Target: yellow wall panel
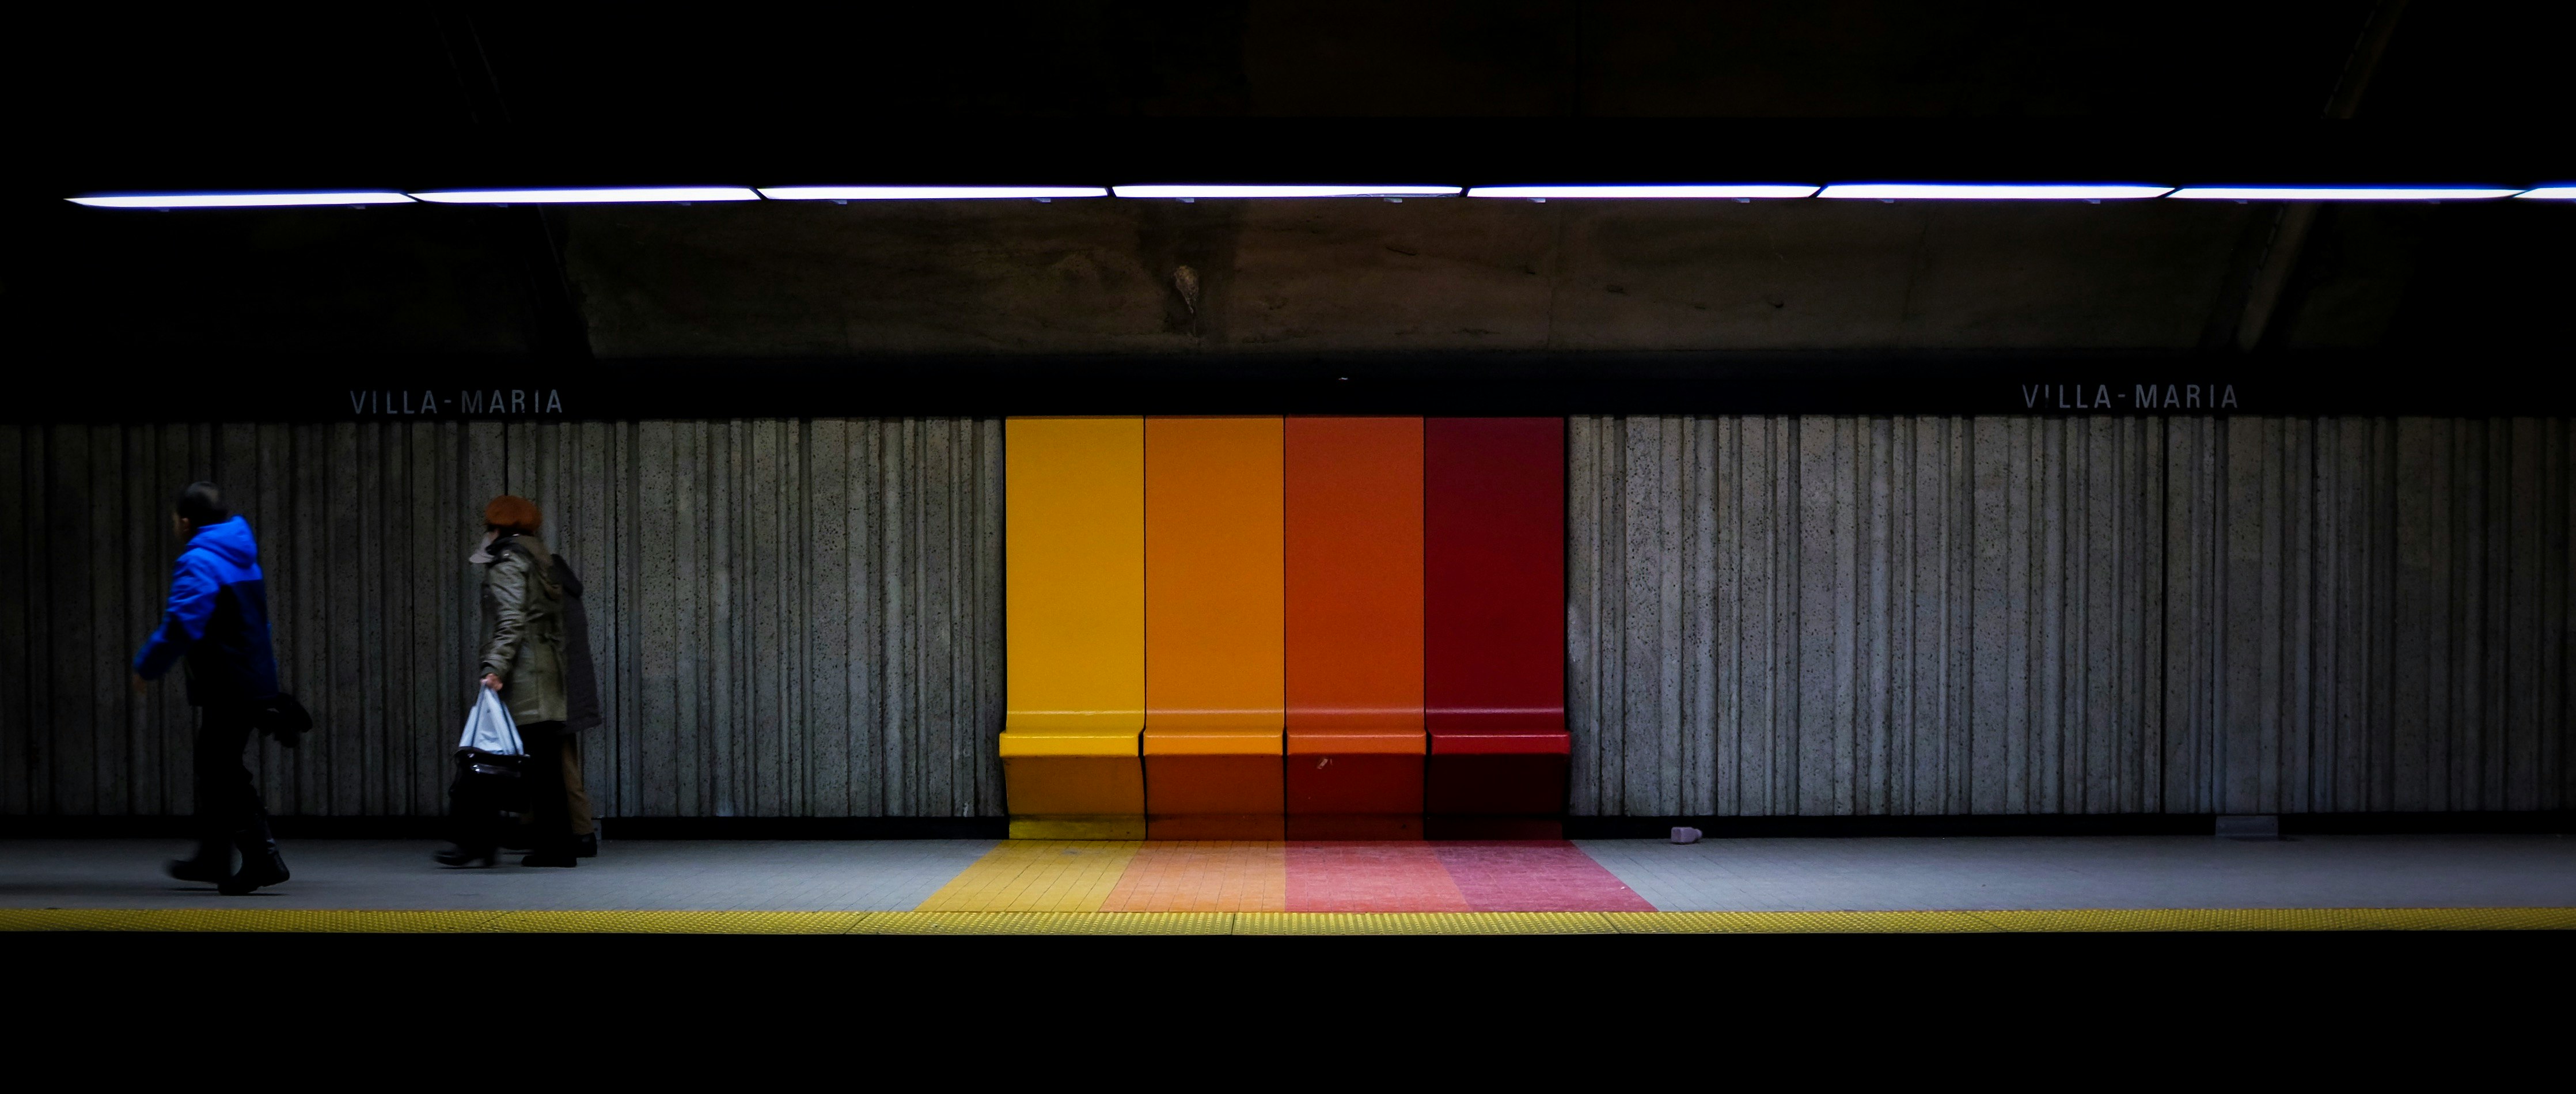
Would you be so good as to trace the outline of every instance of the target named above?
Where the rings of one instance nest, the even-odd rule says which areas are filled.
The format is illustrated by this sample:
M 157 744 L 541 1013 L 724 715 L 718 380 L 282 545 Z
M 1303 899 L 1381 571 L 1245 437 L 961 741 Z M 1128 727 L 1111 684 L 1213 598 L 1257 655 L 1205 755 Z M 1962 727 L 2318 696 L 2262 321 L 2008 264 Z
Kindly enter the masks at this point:
M 1134 734 L 1143 726 L 1145 704 L 1144 425 L 1137 417 L 1011 418 L 1006 424 L 1007 732 L 1014 733 Z

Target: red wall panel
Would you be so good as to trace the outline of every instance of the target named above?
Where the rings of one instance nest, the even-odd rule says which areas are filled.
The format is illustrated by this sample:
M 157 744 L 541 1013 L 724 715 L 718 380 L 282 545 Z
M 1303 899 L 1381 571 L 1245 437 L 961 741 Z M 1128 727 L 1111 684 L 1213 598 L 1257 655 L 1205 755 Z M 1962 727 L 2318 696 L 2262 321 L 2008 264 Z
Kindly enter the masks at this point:
M 1561 418 L 1432 418 L 1425 423 L 1425 721 L 1435 739 L 1445 732 L 1564 731 L 1564 424 Z

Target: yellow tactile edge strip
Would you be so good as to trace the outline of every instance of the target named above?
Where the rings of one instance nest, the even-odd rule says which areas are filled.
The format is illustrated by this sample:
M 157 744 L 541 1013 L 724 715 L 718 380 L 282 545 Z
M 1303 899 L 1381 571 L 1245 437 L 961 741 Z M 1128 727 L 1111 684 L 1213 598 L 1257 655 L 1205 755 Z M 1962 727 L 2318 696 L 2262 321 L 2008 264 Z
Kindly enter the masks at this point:
M 1179 912 L 930 912 L 491 910 L 419 911 L 247 909 L 0 909 L 0 932 L 443 933 L 484 932 L 657 934 L 1078 935 L 1450 935 L 2184 932 L 2410 930 L 2576 930 L 2576 908 L 2211 909 L 1984 911 L 1331 913 Z

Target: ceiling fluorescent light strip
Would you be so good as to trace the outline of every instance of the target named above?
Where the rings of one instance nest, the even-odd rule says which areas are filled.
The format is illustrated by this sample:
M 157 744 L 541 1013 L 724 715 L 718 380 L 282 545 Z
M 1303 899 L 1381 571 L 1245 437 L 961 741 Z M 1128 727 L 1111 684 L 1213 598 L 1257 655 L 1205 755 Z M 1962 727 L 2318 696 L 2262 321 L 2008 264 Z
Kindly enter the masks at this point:
M 182 208 L 232 208 L 371 205 L 411 203 L 414 199 L 402 193 L 386 191 L 327 192 L 123 194 L 82 196 L 66 199 L 74 203 L 92 207 L 161 209 Z
M 1948 200 L 2132 200 L 2164 196 L 2171 187 L 2139 184 L 2021 184 L 1985 183 L 1849 183 L 1824 186 L 1817 196 L 1821 198 L 1889 201 L 1915 199 Z
M 1813 197 L 1820 188 L 1811 185 L 1766 184 L 1605 184 L 1601 185 L 1525 185 L 1472 187 L 1465 196 L 1479 198 L 1514 198 L 1530 200 L 1569 199 L 1786 199 Z
M 83 195 L 65 199 L 87 207 L 152 209 L 353 206 L 423 202 L 446 204 L 549 204 L 726 202 L 775 200 L 938 200 L 1096 198 L 1271 198 L 1465 196 L 1481 198 L 1554 199 L 1783 199 L 2111 200 L 2163 197 L 2188 200 L 2273 201 L 2426 201 L 2499 199 L 2576 200 L 2576 185 L 2553 185 L 2524 189 L 2452 186 L 2244 186 L 2171 188 L 2139 184 L 1845 183 L 1820 187 L 1798 184 L 1668 184 L 1514 185 L 1481 187 L 1182 184 L 1099 187 L 1007 186 L 934 186 L 649 187 L 434 191 L 346 191 L 120 194 Z
M 1099 187 L 982 186 L 799 186 L 758 188 L 761 196 L 775 200 L 927 200 L 1092 198 L 1108 196 L 1108 189 Z
M 2175 190 L 2169 197 L 2187 200 L 2276 201 L 2413 201 L 2480 200 L 2515 196 L 2518 191 L 2511 189 L 2451 187 L 2299 186 L 2240 186 L 2236 187 L 2186 187 Z
M 1285 185 L 1180 184 L 1113 186 L 1112 191 L 1118 198 L 1168 198 L 1191 199 L 1371 197 L 1424 197 L 1457 195 L 1463 188 L 1454 186 Z
M 633 187 L 629 188 L 583 188 L 411 192 L 411 196 L 422 201 L 445 204 L 567 204 L 719 202 L 760 200 L 759 194 L 746 187 Z

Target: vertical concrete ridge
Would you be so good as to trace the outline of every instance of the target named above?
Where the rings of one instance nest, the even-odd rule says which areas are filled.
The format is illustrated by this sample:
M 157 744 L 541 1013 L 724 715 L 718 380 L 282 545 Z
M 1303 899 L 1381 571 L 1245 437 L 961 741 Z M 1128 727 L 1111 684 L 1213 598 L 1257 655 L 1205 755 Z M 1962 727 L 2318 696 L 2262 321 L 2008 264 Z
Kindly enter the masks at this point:
M 1605 416 L 1572 419 L 1568 715 L 1575 728 L 1576 813 L 1587 815 L 1911 814 L 2561 809 L 2576 796 L 2566 752 L 2576 477 L 2566 419 Z

